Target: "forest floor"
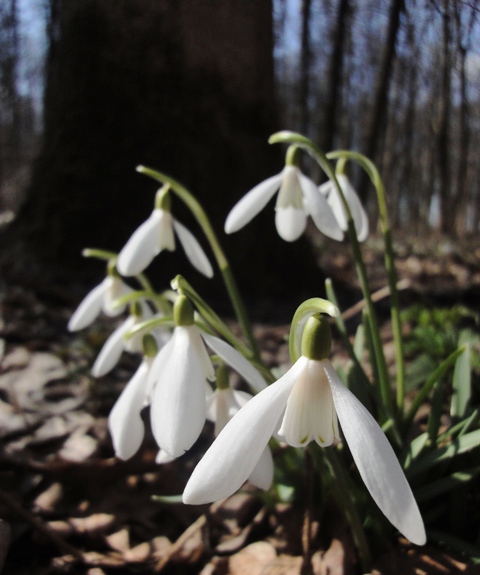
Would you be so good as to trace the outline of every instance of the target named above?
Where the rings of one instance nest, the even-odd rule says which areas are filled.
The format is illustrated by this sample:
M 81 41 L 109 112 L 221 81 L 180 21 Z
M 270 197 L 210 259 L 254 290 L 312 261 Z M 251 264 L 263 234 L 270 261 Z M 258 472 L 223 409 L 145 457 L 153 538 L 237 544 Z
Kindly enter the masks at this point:
M 95 382 L 89 371 L 99 347 L 111 330 L 112 322 L 104 319 L 80 334 L 69 334 L 65 327 L 74 307 L 70 292 L 37 291 L 18 285 L 8 285 L 0 295 L 0 338 L 2 360 L 0 369 L 0 571 L 7 575 L 86 574 L 90 575 L 162 573 L 216 575 L 292 575 L 302 572 L 302 511 L 282 503 L 269 508 L 252 492 L 243 492 L 211 506 L 193 507 L 151 500 L 153 495 L 178 495 L 197 461 L 208 445 L 212 431 L 208 425 L 191 454 L 161 467 L 155 464 L 156 449 L 152 437 L 148 435 L 140 452 L 126 463 L 114 458 L 107 426 L 107 414 L 138 363 L 136 358 L 125 354 L 115 371 Z M 448 305 L 460 301 L 480 310 L 480 247 L 431 238 L 422 242 L 405 240 L 395 247 L 403 300 Z M 480 567 L 431 544 L 417 549 L 402 538 L 374 562 L 372 575 L 480 573 Z M 360 572 L 353 545 L 344 521 L 330 511 L 313 517 L 312 564 L 314 574 L 348 575 Z M 319 252 L 319 265 L 344 289 L 356 289 L 355 273 L 344 245 L 333 243 Z M 288 363 L 287 326 L 255 325 L 255 330 L 268 365 Z M 385 286 L 381 248 L 374 237 L 364 251 L 374 290 Z M 391 338 L 388 320 L 381 329 L 387 347 Z

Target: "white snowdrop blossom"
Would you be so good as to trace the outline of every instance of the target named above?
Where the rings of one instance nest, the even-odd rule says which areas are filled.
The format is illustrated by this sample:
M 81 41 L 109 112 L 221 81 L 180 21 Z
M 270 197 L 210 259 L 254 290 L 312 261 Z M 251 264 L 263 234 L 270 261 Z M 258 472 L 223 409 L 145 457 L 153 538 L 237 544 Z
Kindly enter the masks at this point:
M 128 382 L 109 415 L 108 422 L 110 432 L 116 456 L 121 459 L 126 460 L 133 456 L 139 449 L 144 437 L 144 424 L 141 416 L 141 412 L 144 407 L 150 403 L 147 392 L 147 385 L 148 375 L 153 361 L 152 357 L 145 356 L 137 370 L 129 382 Z
M 190 262 L 196 269 L 209 278 L 213 276 L 213 269 L 201 246 L 189 230 L 174 218 L 169 211 L 159 208 L 155 208 L 149 218 L 135 231 L 118 255 L 117 266 L 120 273 L 125 276 L 133 276 L 141 273 L 162 250 L 175 251 L 175 232 Z
M 233 389 L 229 386 L 225 388 L 217 388 L 210 398 L 207 401 L 207 419 L 215 423 L 214 434 L 216 437 L 232 418 L 248 401 L 252 399 L 251 395 L 245 392 Z M 265 490 L 268 489 L 272 482 L 274 469 L 273 460 L 271 452 L 267 444 L 261 454 L 258 461 L 248 479 L 255 486 Z
M 339 173 L 336 177 L 350 209 L 355 226 L 358 240 L 363 241 L 367 238 L 369 230 L 368 218 L 366 213 L 355 190 L 346 176 Z M 341 229 L 346 232 L 348 226 L 344 208 L 339 194 L 333 181 L 330 180 L 319 187 L 320 192 L 326 197 L 329 204 Z
M 126 306 L 115 307 L 116 301 L 123 296 L 133 291 L 130 287 L 123 282 L 120 277 L 113 275 L 108 275 L 102 282 L 87 294 L 78 307 L 70 319 L 68 326 L 69 331 L 78 331 L 90 325 L 98 316 L 103 311 L 107 316 L 114 317 L 118 316 L 124 311 Z
M 298 239 L 306 229 L 307 217 L 311 216 L 316 226 L 323 234 L 336 240 L 343 240 L 343 233 L 328 203 L 323 195 L 319 193 L 317 186 L 294 165 L 287 165 L 280 173 L 260 183 L 247 193 L 233 208 L 230 212 L 225 223 L 225 232 L 229 234 L 237 231 L 246 225 L 262 210 L 277 191 L 279 191 L 276 206 L 275 224 L 280 237 L 286 241 L 292 242 Z
M 381 429 L 365 407 L 344 385 L 323 352 L 319 354 L 305 350 L 302 340 L 302 354 L 285 375 L 247 402 L 226 425 L 195 469 L 184 491 L 183 501 L 188 504 L 202 504 L 222 499 L 236 492 L 250 476 L 258 462 L 271 436 L 278 430 L 288 444 L 297 447 L 305 446 L 313 440 L 323 447 L 331 445 L 339 436 L 337 417 L 357 468 L 368 490 L 379 507 L 392 524 L 409 540 L 420 545 L 425 543 L 426 537 L 422 519 L 409 485 L 391 446 Z
M 144 302 L 138 304 L 136 312 L 131 314 L 108 338 L 102 348 L 92 368 L 92 375 L 95 377 L 102 377 L 114 368 L 120 359 L 122 353 L 125 351 L 132 353 L 138 353 L 142 352 L 142 333 L 138 333 L 127 339 L 127 333 L 140 323 L 152 317 L 152 312 Z M 170 337 L 170 333 L 167 329 L 157 328 L 151 332 L 155 338 L 159 349 L 164 346 Z
M 255 389 L 260 390 L 266 387 L 264 380 L 256 369 L 237 351 L 228 344 L 214 336 L 207 334 L 194 325 L 192 320 L 182 325 L 177 324 L 170 340 L 160 351 L 153 364 L 148 377 L 148 387 L 152 396 L 151 411 L 151 418 L 153 434 L 160 449 L 173 457 L 179 457 L 192 446 L 199 436 L 206 420 L 207 408 L 207 396 L 206 389 L 215 378 L 214 369 L 205 345 L 212 349 L 223 361 L 232 367 Z

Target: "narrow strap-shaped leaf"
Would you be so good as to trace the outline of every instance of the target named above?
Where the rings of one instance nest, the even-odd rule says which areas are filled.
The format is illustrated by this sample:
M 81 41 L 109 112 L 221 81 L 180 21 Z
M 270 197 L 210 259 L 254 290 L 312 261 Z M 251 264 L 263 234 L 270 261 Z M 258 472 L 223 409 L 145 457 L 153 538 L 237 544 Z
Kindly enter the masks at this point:
M 480 473 L 480 466 L 475 466 L 462 471 L 457 472 L 414 490 L 415 497 L 418 502 L 425 501 L 454 489 L 470 481 Z
M 465 418 L 471 394 L 471 368 L 470 364 L 471 352 L 470 347 L 467 343 L 463 352 L 457 359 L 455 365 L 453 377 L 453 392 L 451 401 L 450 412 L 451 416 L 456 419 Z

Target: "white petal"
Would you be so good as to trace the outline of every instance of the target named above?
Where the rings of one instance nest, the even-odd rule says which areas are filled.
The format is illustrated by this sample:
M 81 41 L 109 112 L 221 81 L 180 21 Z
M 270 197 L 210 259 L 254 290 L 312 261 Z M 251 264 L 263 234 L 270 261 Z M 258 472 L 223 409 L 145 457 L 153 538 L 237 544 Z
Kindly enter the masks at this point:
M 304 203 L 307 210 L 314 222 L 317 228 L 326 236 L 341 242 L 344 235 L 340 226 L 337 221 L 334 213 L 327 200 L 311 180 L 301 174 L 300 181 L 304 195 Z
M 302 235 L 305 230 L 306 226 L 307 215 L 304 209 L 297 209 L 290 205 L 283 208 L 276 208 L 275 217 L 275 222 L 277 231 L 281 238 L 286 241 L 291 242 L 295 241 Z
M 295 447 L 304 447 L 314 439 L 321 447 L 332 445 L 334 438 L 339 439 L 337 421 L 333 403 L 332 395 L 322 362 L 309 359 L 305 368 L 297 380 L 288 399 L 285 413 L 279 434 L 284 436 L 287 443 Z
M 158 464 L 165 464 L 170 462 L 176 459 L 176 458 L 170 455 L 166 452 L 161 450 L 160 449 L 154 461 Z
M 230 345 L 217 337 L 201 332 L 202 337 L 213 351 L 220 356 L 222 360 L 235 369 L 256 391 L 260 391 L 266 388 L 266 384 L 263 378 L 257 370 L 248 360 Z
M 242 197 L 238 203 L 233 207 L 228 216 L 225 223 L 225 232 L 228 234 L 236 232 L 248 223 L 263 209 L 279 188 L 283 177 L 283 171 L 281 173 L 271 177 L 262 182 L 249 191 L 246 195 Z
M 78 331 L 91 324 L 101 312 L 106 290 L 108 289 L 109 284 L 104 281 L 89 292 L 82 301 L 70 319 L 68 326 L 69 331 Z
M 368 218 L 357 194 L 347 177 L 343 175 L 339 175 L 337 178 L 342 189 L 344 191 L 345 197 L 351 211 L 352 217 L 354 222 L 358 240 L 363 241 L 367 238 L 369 230 Z
M 342 430 L 359 472 L 372 497 L 389 521 L 407 538 L 414 543 L 422 546 L 426 541 L 426 534 L 420 513 L 412 492 L 396 456 L 385 435 L 374 419 L 360 401 L 345 387 L 329 362 L 324 360 L 324 366 L 331 388 L 335 406 Z
M 171 340 L 161 351 L 159 355 L 162 359 L 153 393 L 151 412 L 152 427 L 154 436 L 159 446 L 169 454 L 174 457 L 180 456 L 193 445 L 199 436 L 205 422 L 206 414 L 205 375 L 196 353 L 192 350 L 190 328 L 177 326 Z
M 213 277 L 213 269 L 208 259 L 199 243 L 190 231 L 178 221 L 173 220 L 173 225 L 189 261 L 196 269 L 209 278 Z
M 110 371 L 118 362 L 122 353 L 125 349 L 125 335 L 131 328 L 134 322 L 134 317 L 131 316 L 121 324 L 110 336 L 106 341 L 99 354 L 92 368 L 92 374 L 96 377 L 101 377 Z
M 189 332 L 190 342 L 192 350 L 196 353 L 198 360 L 202 368 L 202 372 L 209 381 L 215 381 L 215 371 L 203 339 L 202 338 L 203 334 L 197 326 L 193 325 L 186 328 Z
M 242 391 L 235 390 L 229 387 L 225 389 L 217 389 L 207 401 L 207 419 L 215 423 L 215 428 L 214 433 L 217 437 L 221 431 L 230 420 L 252 397 L 251 395 Z
M 130 381 L 128 383 L 112 409 L 108 419 L 108 423 L 116 455 L 118 457 L 125 460 L 133 456 L 138 450 L 142 442 L 144 434 L 144 424 L 140 415 L 141 411 L 145 404 L 146 400 L 146 387 L 147 377 L 151 362 L 147 359 L 142 362 Z
M 103 313 L 110 317 L 116 317 L 125 311 L 126 305 L 120 306 L 116 306 L 118 299 L 134 291 L 119 277 L 115 276 L 109 276 L 104 280 L 108 287 L 105 293 L 102 309 Z
M 288 396 L 296 379 L 305 366 L 304 358 L 300 358 L 284 376 L 247 402 L 224 428 L 196 467 L 186 486 L 183 496 L 184 503 L 193 504 L 202 504 L 222 499 L 237 491 L 253 472 L 272 434 L 285 407 Z
M 262 453 L 256 465 L 248 479 L 252 484 L 261 489 L 266 490 L 271 486 L 273 480 L 274 466 L 272 455 L 268 445 Z
M 327 181 L 319 186 L 318 189 L 323 196 L 328 197 L 334 187 L 332 180 L 327 180 Z
M 132 276 L 143 272 L 160 250 L 160 225 L 163 215 L 163 210 L 155 209 L 150 216 L 133 234 L 120 252 L 117 261 L 117 267 L 120 273 L 125 276 Z
M 173 218 L 170 212 L 162 210 L 158 210 L 161 212 L 161 216 L 159 220 L 159 237 L 158 246 L 160 251 L 165 249 L 169 251 L 175 251 L 175 241 L 173 227 Z

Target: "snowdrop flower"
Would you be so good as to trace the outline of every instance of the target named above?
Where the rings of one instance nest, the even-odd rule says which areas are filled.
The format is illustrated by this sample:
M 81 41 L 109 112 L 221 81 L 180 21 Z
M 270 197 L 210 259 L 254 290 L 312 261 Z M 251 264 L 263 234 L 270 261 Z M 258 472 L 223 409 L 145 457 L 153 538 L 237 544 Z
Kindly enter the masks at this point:
M 131 312 L 128 318 L 109 336 L 101 350 L 92 368 L 92 375 L 97 378 L 103 376 L 113 369 L 120 359 L 122 353 L 125 351 L 132 353 L 139 353 L 143 350 L 142 339 L 142 334 L 136 334 L 127 339 L 126 337 L 127 333 L 140 323 L 152 317 L 152 312 L 145 303 L 136 302 L 131 308 Z M 157 328 L 151 332 L 156 338 L 157 343 L 159 347 L 163 347 L 170 337 L 170 331 Z
M 336 177 L 350 209 L 359 241 L 363 241 L 367 238 L 369 230 L 368 218 L 357 194 L 347 177 L 343 174 L 337 174 Z M 320 192 L 326 197 L 328 202 L 334 213 L 340 228 L 344 231 L 348 229 L 347 220 L 340 196 L 333 181 L 330 180 L 319 187 Z
M 246 225 L 262 210 L 277 191 L 279 191 L 276 206 L 275 224 L 280 237 L 286 241 L 292 242 L 298 239 L 306 229 L 307 217 L 311 216 L 317 228 L 327 236 L 337 240 L 343 240 L 343 233 L 329 205 L 312 180 L 302 174 L 297 165 L 297 148 L 293 147 L 287 153 L 286 167 L 280 173 L 260 183 L 247 193 L 233 208 L 227 218 L 225 225 L 225 232 L 229 234 L 237 231 Z
M 135 231 L 119 254 L 117 264 L 120 273 L 125 276 L 133 276 L 141 273 L 162 250 L 175 251 L 175 232 L 191 264 L 199 271 L 209 278 L 213 276 L 213 269 L 206 255 L 198 242 L 188 229 L 171 216 L 169 203 L 168 186 L 164 186 L 157 192 L 156 206 L 149 218 Z
M 176 326 L 169 342 L 161 349 L 152 366 L 148 378 L 152 396 L 151 417 L 153 434 L 160 448 L 172 457 L 179 457 L 192 446 L 200 434 L 206 419 L 206 388 L 216 377 L 205 343 L 224 361 L 238 371 L 252 387 L 259 390 L 265 388 L 265 382 L 258 372 L 239 352 L 223 341 L 200 330 L 194 323 L 192 306 L 186 296 L 180 295 L 174 305 L 174 318 Z
M 139 449 L 144 437 L 144 425 L 141 415 L 142 409 L 151 402 L 147 392 L 148 376 L 155 356 L 158 350 L 155 339 L 149 334 L 143 337 L 144 347 L 144 357 L 139 367 L 124 389 L 114 406 L 108 418 L 108 424 L 116 456 L 121 459 L 126 460 L 133 456 Z
M 207 401 L 207 419 L 214 422 L 214 435 L 217 436 L 225 426 L 232 418 L 252 397 L 251 394 L 231 388 L 229 384 L 227 370 L 225 365 L 221 365 L 217 370 L 217 388 Z M 272 482 L 274 469 L 272 455 L 268 446 L 265 447 L 258 461 L 248 479 L 253 485 L 262 489 L 268 489 Z
M 327 358 L 330 351 L 331 337 L 328 323 L 323 316 L 311 316 L 305 324 L 302 341 L 302 354 L 289 371 L 276 382 L 250 400 L 228 423 L 197 466 L 185 488 L 183 502 L 191 504 L 202 504 L 227 497 L 239 489 L 252 472 L 270 438 L 281 424 L 279 432 L 288 444 L 297 447 L 305 446 L 313 440 L 323 447 L 330 445 L 339 438 L 338 417 L 344 436 L 362 479 L 376 503 L 392 524 L 411 541 L 421 546 L 426 540 L 423 522 L 411 490 L 390 444 L 378 425 L 365 407 L 343 384 Z
M 125 310 L 125 306 L 115 307 L 116 301 L 123 296 L 133 291 L 130 287 L 125 284 L 117 274 L 114 272 L 106 277 L 102 282 L 87 294 L 78 307 L 70 319 L 68 326 L 69 331 L 78 331 L 90 325 L 98 316 L 103 311 L 107 316 L 114 317 L 119 315 Z

